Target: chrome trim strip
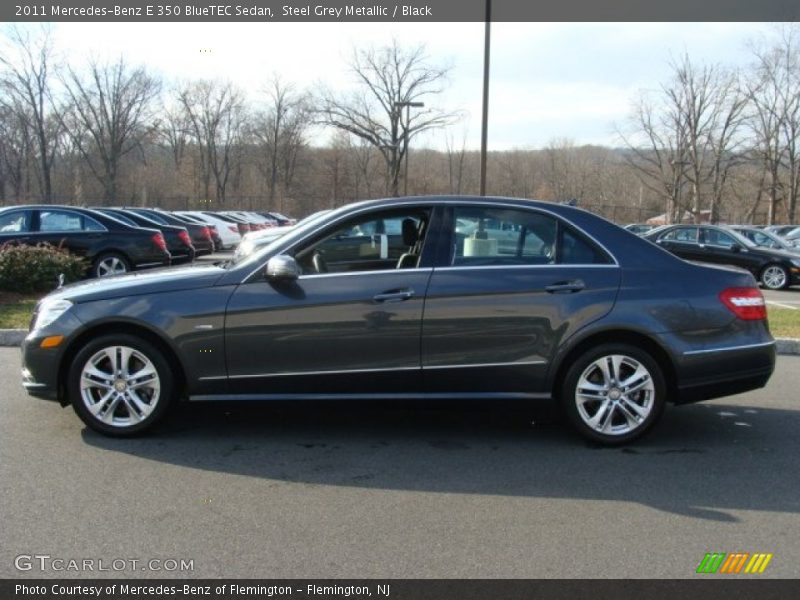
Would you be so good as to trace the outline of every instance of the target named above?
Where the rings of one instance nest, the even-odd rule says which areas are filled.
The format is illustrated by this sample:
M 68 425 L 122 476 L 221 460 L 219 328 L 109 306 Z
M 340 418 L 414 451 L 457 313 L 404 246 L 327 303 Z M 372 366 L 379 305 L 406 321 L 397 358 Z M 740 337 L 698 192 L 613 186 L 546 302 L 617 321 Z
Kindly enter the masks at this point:
M 371 394 L 367 393 L 355 394 L 295 394 L 291 393 L 283 394 L 206 394 L 188 396 L 190 401 L 242 401 L 252 400 L 256 401 L 273 400 L 379 400 L 443 400 L 452 399 L 459 400 L 482 399 L 515 400 L 548 400 L 552 397 L 550 393 L 511 392 L 491 393 L 471 393 L 451 392 L 449 393 L 379 393 Z
M 761 343 L 733 346 L 718 348 L 686 351 L 682 354 L 686 355 L 692 355 L 731 351 L 767 347 L 775 345 L 775 341 Z
M 165 266 L 165 262 L 163 261 L 157 261 L 159 262 L 140 263 L 135 266 L 138 268 L 140 268 L 154 266 Z
M 527 365 L 547 364 L 547 360 L 540 360 L 536 361 L 526 361 L 491 363 L 441 365 L 430 366 L 396 367 L 357 369 L 333 370 L 316 371 L 286 372 L 246 375 L 216 376 L 200 377 L 198 381 L 207 381 L 231 379 L 240 379 L 297 376 L 351 374 L 364 373 L 373 373 L 399 371 L 416 371 L 447 369 L 470 368 Z
M 472 368 L 501 367 L 523 366 L 547 364 L 548 361 L 544 360 L 534 360 L 532 361 L 521 361 L 511 362 L 489 363 L 464 364 L 452 365 L 444 365 L 424 366 L 422 370 L 436 370 L 449 369 Z

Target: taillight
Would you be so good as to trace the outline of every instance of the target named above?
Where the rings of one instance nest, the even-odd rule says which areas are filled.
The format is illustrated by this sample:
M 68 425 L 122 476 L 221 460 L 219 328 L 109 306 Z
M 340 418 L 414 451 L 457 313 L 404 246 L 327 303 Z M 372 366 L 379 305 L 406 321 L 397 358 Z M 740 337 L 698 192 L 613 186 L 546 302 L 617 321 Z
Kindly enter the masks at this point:
M 204 226 L 201 231 L 201 235 L 208 240 L 212 240 L 211 232 L 210 232 L 209 228 Z
M 192 244 L 191 239 L 187 231 L 186 230 L 183 230 L 179 231 L 178 236 L 182 243 L 187 246 L 191 246 Z
M 760 290 L 756 288 L 727 288 L 719 294 L 719 298 L 725 306 L 739 318 L 743 320 L 762 320 L 767 318 L 766 304 L 763 296 Z
M 166 251 L 167 249 L 166 243 L 162 233 L 155 233 L 151 238 L 154 244 L 162 251 Z

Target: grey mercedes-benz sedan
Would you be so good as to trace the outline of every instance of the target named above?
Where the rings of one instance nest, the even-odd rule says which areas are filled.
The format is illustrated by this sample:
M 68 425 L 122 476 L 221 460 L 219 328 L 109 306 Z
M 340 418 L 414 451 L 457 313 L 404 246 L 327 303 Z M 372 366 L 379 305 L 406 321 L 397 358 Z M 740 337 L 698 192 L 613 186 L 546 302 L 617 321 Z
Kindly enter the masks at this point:
M 176 401 L 306 399 L 503 399 L 556 400 L 580 434 L 600 443 L 617 444 L 635 440 L 658 420 L 667 402 L 680 404 L 764 387 L 774 369 L 775 347 L 767 325 L 765 302 L 751 274 L 738 269 L 689 263 L 589 212 L 563 205 L 506 198 L 419 197 L 360 202 L 343 207 L 291 232 L 239 261 L 121 276 L 67 286 L 45 297 L 38 305 L 23 347 L 22 383 L 30 394 L 70 404 L 88 426 L 107 435 L 127 436 L 150 429 Z

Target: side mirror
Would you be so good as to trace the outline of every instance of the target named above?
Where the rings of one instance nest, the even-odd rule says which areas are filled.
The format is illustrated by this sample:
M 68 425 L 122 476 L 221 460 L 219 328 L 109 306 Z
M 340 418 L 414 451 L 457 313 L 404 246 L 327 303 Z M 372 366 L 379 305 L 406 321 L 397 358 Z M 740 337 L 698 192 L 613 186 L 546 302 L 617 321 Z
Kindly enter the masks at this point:
M 731 250 L 736 253 L 742 252 L 743 248 L 740 244 L 735 243 L 731 246 Z
M 280 255 L 270 258 L 266 266 L 265 272 L 266 278 L 275 281 L 292 281 L 297 279 L 300 274 L 300 269 L 297 263 L 293 257 L 285 255 Z

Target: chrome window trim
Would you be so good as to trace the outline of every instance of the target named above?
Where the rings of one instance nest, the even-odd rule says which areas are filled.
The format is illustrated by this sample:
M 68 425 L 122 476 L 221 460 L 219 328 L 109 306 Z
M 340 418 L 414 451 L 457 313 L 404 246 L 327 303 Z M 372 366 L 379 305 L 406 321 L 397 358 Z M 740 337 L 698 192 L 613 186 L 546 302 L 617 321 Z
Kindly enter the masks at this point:
M 526 361 L 491 363 L 463 364 L 424 366 L 389 367 L 381 368 L 351 369 L 314 371 L 296 371 L 272 373 L 245 375 L 216 376 L 200 377 L 199 381 L 205 381 L 233 379 L 262 378 L 292 376 L 327 375 L 392 372 L 397 371 L 416 371 L 467 368 L 473 368 L 507 366 L 523 366 L 547 364 L 547 360 L 538 360 L 536 361 Z
M 467 265 L 460 265 L 436 267 L 435 271 L 454 270 L 491 270 L 514 269 L 528 269 L 551 268 L 577 268 L 581 269 L 592 268 L 608 268 L 617 269 L 620 265 L 612 264 L 554 264 L 544 264 L 540 265 L 536 264 L 526 265 L 477 265 L 473 266 Z
M 418 203 L 413 203 L 406 200 L 391 201 L 379 206 L 373 205 L 350 211 L 325 224 L 325 227 L 335 225 L 345 220 L 363 213 L 378 210 L 390 210 L 394 208 L 402 208 L 407 206 L 420 208 L 453 205 L 468 205 L 498 207 L 537 212 L 548 215 L 558 220 L 568 224 L 596 244 L 611 258 L 613 265 L 600 265 L 604 266 L 620 266 L 616 256 L 603 244 L 593 236 L 568 219 L 552 211 L 538 206 L 532 207 L 524 206 L 516 203 L 499 201 L 482 201 L 478 198 L 470 197 L 463 199 L 432 199 L 426 202 L 423 196 Z M 311 236 L 306 236 L 300 239 L 288 242 L 285 246 L 279 247 L 275 255 L 285 253 L 292 250 Z M 266 262 L 262 262 L 244 277 L 241 282 L 246 282 L 265 267 Z M 562 263 L 555 266 L 567 266 Z M 570 265 L 574 266 L 591 266 L 589 265 Z M 446 266 L 435 268 L 447 268 Z M 375 271 L 363 271 L 369 273 Z
M 710 353 L 731 351 L 751 349 L 773 346 L 777 343 L 773 339 L 773 341 L 761 343 L 732 346 L 717 348 L 686 351 L 682 352 L 686 356 L 691 355 L 706 354 Z
M 298 280 L 347 276 L 364 275 L 371 275 L 388 274 L 392 273 L 396 274 L 401 273 L 429 273 L 433 271 L 433 267 L 429 267 L 425 268 L 401 269 L 387 269 L 364 271 L 350 271 L 334 273 L 322 273 L 299 275 Z

